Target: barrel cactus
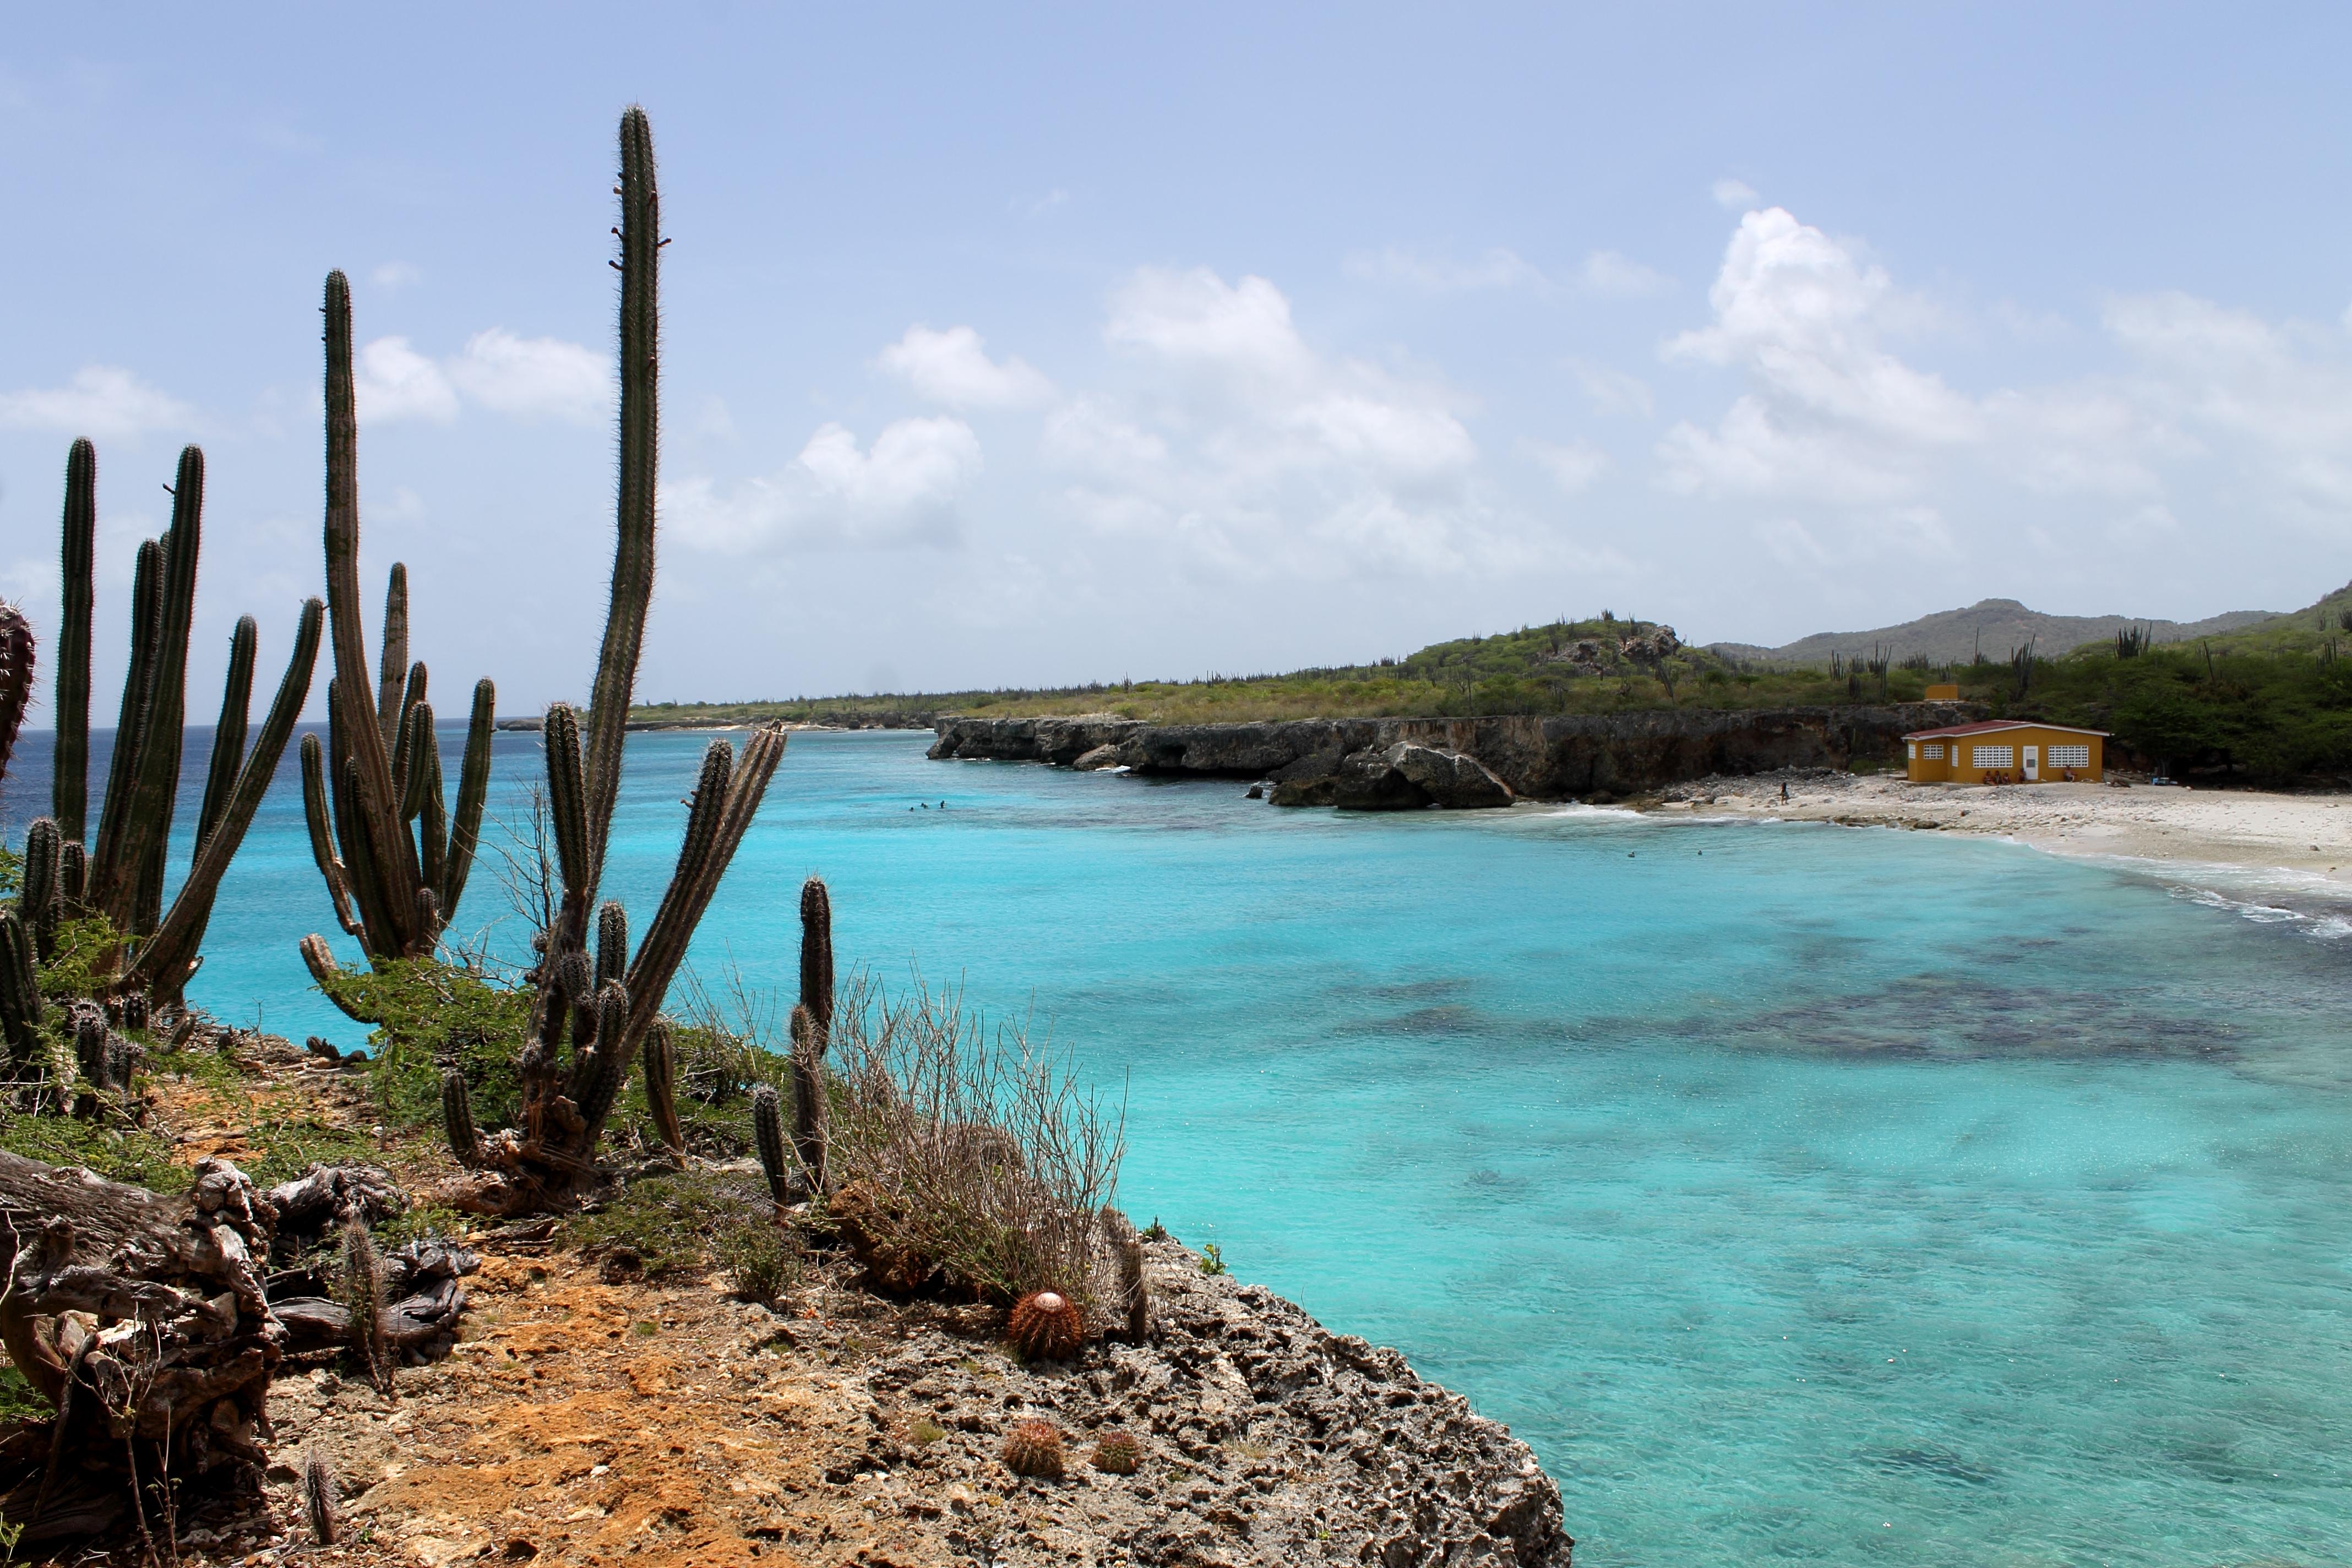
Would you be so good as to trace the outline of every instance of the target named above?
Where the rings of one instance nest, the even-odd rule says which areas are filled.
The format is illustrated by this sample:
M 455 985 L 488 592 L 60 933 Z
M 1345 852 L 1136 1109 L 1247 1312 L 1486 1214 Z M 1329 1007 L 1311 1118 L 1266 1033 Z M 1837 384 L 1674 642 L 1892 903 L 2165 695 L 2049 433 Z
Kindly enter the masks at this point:
M 1095 1446 L 1090 1461 L 1096 1468 L 1108 1474 L 1126 1476 L 1135 1474 L 1140 1467 L 1142 1457 L 1141 1442 L 1133 1435 L 1124 1430 L 1115 1430 L 1103 1436 Z
M 1023 1297 L 1015 1304 L 1009 1318 L 1008 1337 L 1027 1360 L 1066 1360 L 1077 1352 L 1085 1339 L 1083 1316 L 1077 1304 L 1055 1290 L 1040 1290 Z
M 1065 1458 L 1061 1432 L 1052 1423 L 1036 1418 L 1017 1422 L 1006 1438 L 1003 1457 L 1004 1467 L 1017 1476 L 1059 1480 L 1065 1476 Z

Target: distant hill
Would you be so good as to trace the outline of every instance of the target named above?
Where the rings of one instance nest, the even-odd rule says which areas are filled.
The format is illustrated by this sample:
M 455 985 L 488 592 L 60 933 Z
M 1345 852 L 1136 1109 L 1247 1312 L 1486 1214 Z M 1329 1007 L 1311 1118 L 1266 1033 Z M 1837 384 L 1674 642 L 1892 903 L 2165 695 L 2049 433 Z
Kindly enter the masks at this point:
M 1968 607 L 1933 614 L 1903 624 L 1854 632 L 1817 634 L 1778 647 L 1727 643 L 1708 644 L 1711 650 L 1730 658 L 1802 665 L 1827 664 L 1832 654 L 1868 656 L 1874 645 L 1891 648 L 1895 659 L 1921 655 L 1938 664 L 1969 661 L 1979 648 L 1988 658 L 2006 663 L 2011 649 L 2032 642 L 2040 657 L 2054 658 L 2089 642 L 2112 640 L 2117 631 L 2136 626 L 2146 626 L 2154 641 L 2163 643 L 2234 632 L 2301 616 L 2310 625 L 2319 609 L 2284 616 L 2269 611 L 2230 612 L 2194 623 L 2136 619 L 2126 616 L 2064 616 L 2039 613 L 2013 599 L 1986 599 Z

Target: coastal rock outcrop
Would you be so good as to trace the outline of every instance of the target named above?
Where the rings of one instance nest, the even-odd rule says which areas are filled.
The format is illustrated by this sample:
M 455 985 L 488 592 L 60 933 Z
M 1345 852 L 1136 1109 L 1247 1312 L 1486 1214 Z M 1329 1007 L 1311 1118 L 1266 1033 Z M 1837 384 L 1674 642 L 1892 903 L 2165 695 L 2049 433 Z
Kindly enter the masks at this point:
M 1108 715 L 1034 719 L 943 718 L 930 757 L 1039 762 L 1128 769 L 1143 774 L 1236 777 L 1271 782 L 1276 800 L 1290 804 L 1335 804 L 1342 760 L 1361 752 L 1380 757 L 1400 743 L 1472 759 L 1517 797 L 1606 801 L 1714 774 L 1746 775 L 1790 767 L 1850 768 L 1854 763 L 1899 760 L 1905 732 L 1984 718 L 1983 706 L 1961 701 L 1747 710 L 1686 708 L 1606 714 L 1515 715 L 1481 718 L 1303 720 L 1245 723 L 1160 725 Z M 1434 799 L 1437 793 L 1415 779 L 1414 785 Z
M 1475 758 L 1454 751 L 1401 741 L 1388 747 L 1347 752 L 1319 752 L 1289 763 L 1278 772 L 1272 797 L 1274 805 L 1289 806 L 1328 805 L 1349 811 L 1418 810 L 1433 805 L 1454 810 L 1507 806 L 1515 797 L 1511 789 Z

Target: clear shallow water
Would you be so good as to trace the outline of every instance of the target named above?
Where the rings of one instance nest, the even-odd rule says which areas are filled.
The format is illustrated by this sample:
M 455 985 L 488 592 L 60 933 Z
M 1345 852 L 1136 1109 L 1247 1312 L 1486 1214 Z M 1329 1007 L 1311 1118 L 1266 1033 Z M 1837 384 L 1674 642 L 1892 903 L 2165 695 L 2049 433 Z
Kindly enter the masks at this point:
M 1664 821 L 1570 809 L 1363 818 L 1266 809 L 1225 783 L 1157 784 L 1022 766 L 925 763 L 918 735 L 800 735 L 704 930 L 757 981 L 793 985 L 798 881 L 820 870 L 834 886 L 839 952 L 895 980 L 913 963 L 999 1012 L 1034 1007 L 1130 1106 L 1124 1202 L 1345 1329 L 1395 1345 L 1528 1439 L 1559 1482 L 1585 1564 L 2335 1563 L 2352 1560 L 2352 996 L 2341 918 L 2318 890 L 2053 858 L 1995 842 L 1810 826 Z M 353 1043 L 359 1031 L 310 994 L 292 943 L 330 918 L 302 835 L 291 763 L 224 891 L 197 995 L 225 1016 Z M 634 737 L 613 877 L 642 920 L 667 875 L 701 739 Z M 47 794 L 37 754 L 0 797 L 12 838 Z M 467 927 L 500 905 L 486 867 L 467 895 Z M 502 774 L 536 766 L 534 740 L 504 737 Z

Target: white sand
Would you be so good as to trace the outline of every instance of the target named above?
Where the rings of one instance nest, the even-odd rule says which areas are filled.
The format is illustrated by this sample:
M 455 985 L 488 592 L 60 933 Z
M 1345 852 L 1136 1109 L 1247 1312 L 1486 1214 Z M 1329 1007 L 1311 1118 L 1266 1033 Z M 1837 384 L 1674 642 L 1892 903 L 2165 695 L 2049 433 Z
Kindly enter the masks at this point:
M 2168 787 L 2053 784 L 1995 787 L 1910 784 L 1898 778 L 1835 776 L 1790 781 L 1790 800 L 1781 801 L 1778 779 L 1717 780 L 1682 787 L 1654 811 L 1956 831 L 2010 837 L 2055 852 L 2288 869 L 2324 876 L 2337 873 L 2352 893 L 2352 795 L 2294 795 Z

